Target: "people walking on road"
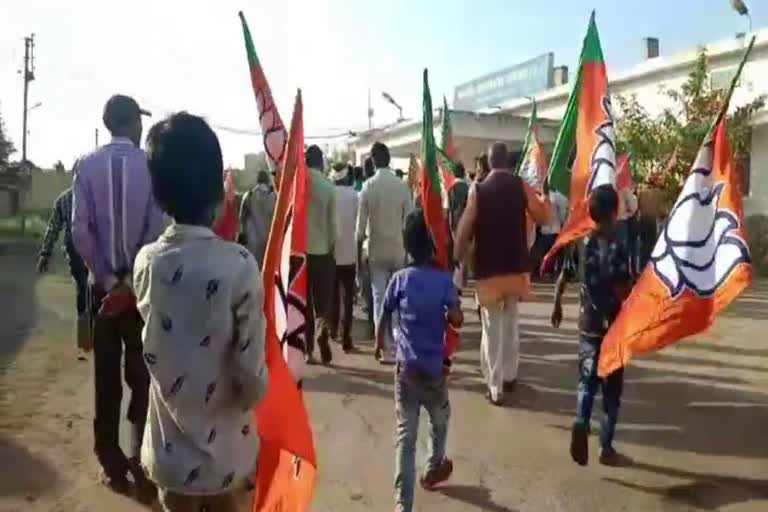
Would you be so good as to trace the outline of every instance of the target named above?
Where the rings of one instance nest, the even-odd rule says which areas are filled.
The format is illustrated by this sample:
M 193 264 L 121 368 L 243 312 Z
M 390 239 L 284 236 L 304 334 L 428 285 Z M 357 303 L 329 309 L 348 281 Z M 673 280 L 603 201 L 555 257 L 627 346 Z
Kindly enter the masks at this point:
M 68 187 L 55 200 L 41 247 L 37 263 L 37 270 L 41 273 L 47 272 L 55 246 L 63 230 L 64 251 L 66 255 L 70 273 L 75 285 L 76 295 L 76 311 L 77 317 L 75 333 L 79 360 L 87 360 L 86 353 L 92 351 L 93 345 L 90 330 L 90 317 L 87 313 L 87 293 L 88 269 L 75 248 L 72 236 L 72 187 Z
M 480 359 L 482 372 L 488 389 L 487 398 L 494 405 L 503 405 L 503 392 L 513 390 L 518 374 L 519 358 L 518 301 L 528 295 L 530 284 L 530 259 L 527 242 L 526 223 L 526 211 L 537 225 L 549 222 L 550 203 L 546 196 L 534 191 L 524 180 L 512 173 L 506 145 L 496 142 L 491 148 L 489 158 L 491 171 L 481 183 L 476 184 L 469 196 L 466 209 L 460 222 L 455 250 L 455 258 L 462 262 L 473 239 L 475 243 L 475 270 L 477 298 L 481 309 L 482 330 Z
M 362 243 L 368 238 L 368 257 L 372 294 L 374 318 L 377 326 L 381 315 L 386 288 L 393 274 L 404 266 L 406 258 L 402 235 L 406 217 L 411 208 L 411 199 L 407 184 L 395 176 L 390 167 L 390 152 L 386 145 L 377 142 L 372 146 L 371 155 L 377 172 L 365 183 L 361 192 L 356 231 L 356 238 L 358 242 L 358 251 L 362 251 Z M 384 333 L 384 348 L 380 360 L 381 364 L 394 364 L 395 349 L 391 329 Z
M 438 269 L 434 263 L 434 247 L 421 210 L 415 210 L 407 216 L 403 235 L 405 246 L 412 263 L 392 276 L 382 304 L 382 313 L 378 321 L 375 353 L 378 360 L 385 347 L 385 334 L 389 329 L 393 315 L 398 315 L 395 396 L 397 426 L 395 485 L 396 507 L 397 512 L 411 512 L 414 499 L 415 459 L 420 408 L 424 407 L 429 415 L 430 433 L 430 446 L 420 483 L 425 490 L 433 490 L 436 485 L 448 479 L 453 471 L 453 463 L 446 455 L 446 444 L 451 411 L 446 380 L 448 369 L 444 356 L 446 331 L 448 324 L 460 329 L 463 319 L 459 297 L 449 272 Z
M 103 469 L 103 481 L 117 492 L 128 492 L 127 472 L 131 473 L 140 490 L 144 489 L 145 477 L 139 465 L 139 454 L 147 415 L 149 376 L 143 359 L 141 335 L 143 323 L 137 310 L 131 284 L 135 256 L 144 245 L 155 240 L 164 229 L 166 221 L 153 196 L 145 152 L 139 148 L 142 131 L 141 116 L 149 113 L 142 110 L 134 99 L 123 95 L 115 95 L 109 99 L 104 108 L 103 121 L 113 138 L 109 143 L 84 156 L 78 161 L 73 188 L 73 215 L 72 232 L 74 245 L 89 270 L 89 312 L 93 315 L 92 330 L 94 349 L 95 387 L 95 453 Z M 128 419 L 132 425 L 131 455 L 127 458 L 119 444 L 123 372 L 131 394 L 128 410 Z
M 259 268 L 254 257 L 238 244 L 221 239 L 212 232 L 216 211 L 224 196 L 222 155 L 217 137 L 202 118 L 179 112 L 153 126 L 147 138 L 148 159 L 154 194 L 161 207 L 174 221 L 156 241 L 144 247 L 136 258 L 134 281 L 139 310 L 146 323 L 144 334 L 144 355 L 152 380 L 147 430 L 142 449 L 142 463 L 159 489 L 160 502 L 166 512 L 182 512 L 203 510 L 237 512 L 239 494 L 253 477 L 259 446 L 253 409 L 266 393 L 268 382 L 265 349 L 264 293 Z
M 448 191 L 448 202 L 449 224 L 451 236 L 451 240 L 455 241 L 456 234 L 458 230 L 459 222 L 466 207 L 469 191 L 469 184 L 466 179 L 466 174 L 464 166 L 461 162 L 457 162 L 454 171 L 457 180 Z M 460 292 L 466 285 L 467 279 L 466 267 L 463 261 L 452 259 L 453 276 L 454 282 Z
M 332 353 L 329 341 L 331 335 L 333 296 L 336 266 L 335 259 L 336 229 L 336 195 L 334 187 L 324 173 L 324 158 L 319 146 L 313 145 L 306 149 L 306 163 L 308 170 L 308 186 L 309 192 L 307 222 L 307 279 L 308 283 L 307 318 L 307 362 L 312 365 L 315 361 L 313 353 L 315 342 L 319 348 L 322 362 L 325 366 L 332 362 Z
M 630 461 L 614 449 L 613 444 L 623 386 L 623 368 L 602 379 L 597 376 L 598 363 L 602 341 L 610 326 L 616 318 L 623 302 L 632 289 L 632 273 L 629 265 L 626 248 L 619 237 L 617 230 L 617 213 L 619 202 L 617 194 L 611 185 L 602 185 L 591 192 L 589 200 L 589 212 L 597 227 L 579 245 L 580 254 L 577 275 L 564 268 L 557 282 L 552 317 L 552 327 L 559 327 L 563 317 L 562 298 L 568 281 L 578 280 L 580 292 L 579 341 L 579 379 L 577 391 L 577 413 L 573 424 L 570 450 L 573 460 L 580 465 L 588 464 L 588 438 L 594 398 L 600 386 L 602 389 L 603 405 L 605 413 L 600 427 L 600 463 L 609 466 L 626 464 Z
M 331 320 L 331 335 L 335 340 L 340 341 L 345 352 L 351 352 L 354 348 L 351 333 L 357 262 L 357 253 L 355 241 L 355 226 L 357 217 L 359 200 L 357 192 L 355 192 L 349 167 L 341 166 L 332 171 L 330 177 L 335 184 L 336 202 L 336 234 L 335 257 L 336 263 L 335 282 Z M 341 330 L 339 337 L 339 326 Z
M 276 194 L 268 170 L 260 170 L 257 174 L 257 184 L 245 194 L 241 202 L 240 215 L 240 233 L 239 242 L 250 250 L 257 261 L 259 268 L 263 268 L 265 252 L 275 208 L 276 202 Z

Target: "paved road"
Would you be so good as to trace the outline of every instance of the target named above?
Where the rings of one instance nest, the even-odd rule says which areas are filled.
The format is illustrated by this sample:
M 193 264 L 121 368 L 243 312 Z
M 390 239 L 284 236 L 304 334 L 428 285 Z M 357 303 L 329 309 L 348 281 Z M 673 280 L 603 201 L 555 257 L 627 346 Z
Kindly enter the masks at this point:
M 435 494 L 417 493 L 417 511 L 489 511 L 493 512 L 552 511 L 706 511 L 755 512 L 768 510 L 768 340 L 768 283 L 758 283 L 721 317 L 711 333 L 636 363 L 628 370 L 617 444 L 637 462 L 632 468 L 576 467 L 568 457 L 568 430 L 575 404 L 575 294 L 569 294 L 565 325 L 557 331 L 547 325 L 551 286 L 536 286 L 536 300 L 521 307 L 523 360 L 520 385 L 505 409 L 490 408 L 482 397 L 482 385 L 477 370 L 479 331 L 476 315 L 467 302 L 467 324 L 451 385 L 453 414 L 448 445 L 457 467 L 450 483 Z M 0 511 L 134 511 L 142 509 L 124 498 L 112 496 L 94 482 L 98 471 L 91 455 L 91 366 L 75 361 L 71 330 L 74 316 L 70 286 L 62 271 L 37 281 L 30 269 L 30 249 L 0 247 L 0 357 L 5 360 L 0 369 Z M 361 341 L 362 354 L 346 356 L 337 351 L 334 369 L 313 368 L 307 386 L 307 400 L 316 436 L 320 469 L 314 511 L 392 511 L 393 427 L 392 370 L 373 364 L 370 341 Z M 419 460 L 427 443 L 424 436 L 419 441 Z

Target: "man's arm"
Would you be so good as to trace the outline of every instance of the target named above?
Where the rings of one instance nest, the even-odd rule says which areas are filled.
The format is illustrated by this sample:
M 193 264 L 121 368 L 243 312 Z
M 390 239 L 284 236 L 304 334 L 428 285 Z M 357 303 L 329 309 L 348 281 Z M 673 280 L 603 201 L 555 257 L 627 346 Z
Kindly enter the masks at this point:
M 475 227 L 477 216 L 477 196 L 474 187 L 468 197 L 467 204 L 459 222 L 456 237 L 454 251 L 454 257 L 456 261 L 464 261 L 471 241 L 474 236 Z
M 553 304 L 553 310 L 551 316 L 551 323 L 553 327 L 558 328 L 562 321 L 563 312 L 562 311 L 562 298 L 566 289 L 568 278 L 565 267 L 560 273 L 556 282 Z
M 551 223 L 551 204 L 549 198 L 544 194 L 535 191 L 527 182 L 523 181 L 524 192 L 526 199 L 526 207 L 529 214 L 536 224 L 541 225 L 545 225 Z
M 47 271 L 51 255 L 55 244 L 59 238 L 64 222 L 62 207 L 62 197 L 59 197 L 55 202 L 46 230 L 44 238 L 39 255 L 37 267 L 38 271 L 42 273 Z

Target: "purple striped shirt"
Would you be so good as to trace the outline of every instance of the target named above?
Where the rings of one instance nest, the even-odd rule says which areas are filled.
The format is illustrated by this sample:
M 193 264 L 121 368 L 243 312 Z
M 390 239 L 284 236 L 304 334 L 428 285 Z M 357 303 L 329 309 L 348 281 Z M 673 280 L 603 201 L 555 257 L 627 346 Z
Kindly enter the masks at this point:
M 73 214 L 72 230 L 75 247 L 84 260 L 92 275 L 94 282 L 109 290 L 121 277 L 127 276 L 130 283 L 135 256 L 142 247 L 158 238 L 166 226 L 165 216 L 154 201 L 145 152 L 126 138 L 115 137 L 111 142 L 84 156 L 78 161 L 73 189 Z

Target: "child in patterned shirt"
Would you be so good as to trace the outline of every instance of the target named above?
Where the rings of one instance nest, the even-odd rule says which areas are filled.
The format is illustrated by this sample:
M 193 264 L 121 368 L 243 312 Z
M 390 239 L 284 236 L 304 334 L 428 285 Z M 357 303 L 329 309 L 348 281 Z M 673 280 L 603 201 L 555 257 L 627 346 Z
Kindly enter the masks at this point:
M 162 508 L 167 512 L 237 511 L 236 494 L 253 474 L 259 448 L 253 409 L 265 394 L 268 380 L 264 346 L 263 292 L 257 263 L 247 250 L 217 237 L 210 229 L 223 194 L 223 157 L 216 136 L 202 118 L 180 112 L 155 125 L 147 136 L 148 162 L 155 198 L 174 222 L 157 241 L 144 247 L 135 260 L 134 283 L 138 308 L 144 320 L 144 357 L 151 377 L 149 410 L 141 455 L 142 463 L 151 479 L 158 485 Z
M 623 387 L 623 373 L 621 369 L 602 379 L 598 377 L 597 371 L 600 351 L 603 338 L 620 311 L 621 305 L 631 291 L 632 281 L 627 250 L 620 242 L 617 236 L 618 195 L 611 185 L 602 185 L 592 191 L 589 200 L 590 216 L 597 226 L 579 245 L 578 279 L 580 284 L 579 349 L 579 380 L 577 394 L 577 415 L 573 425 L 570 451 L 574 461 L 580 465 L 588 464 L 588 437 L 593 404 L 598 388 L 602 387 L 604 415 L 601 425 L 599 463 L 609 466 L 625 465 L 631 461 L 614 450 L 613 442 Z M 552 319 L 552 325 L 557 328 L 562 320 L 562 298 L 567 282 L 577 277 L 565 266 L 557 281 Z

